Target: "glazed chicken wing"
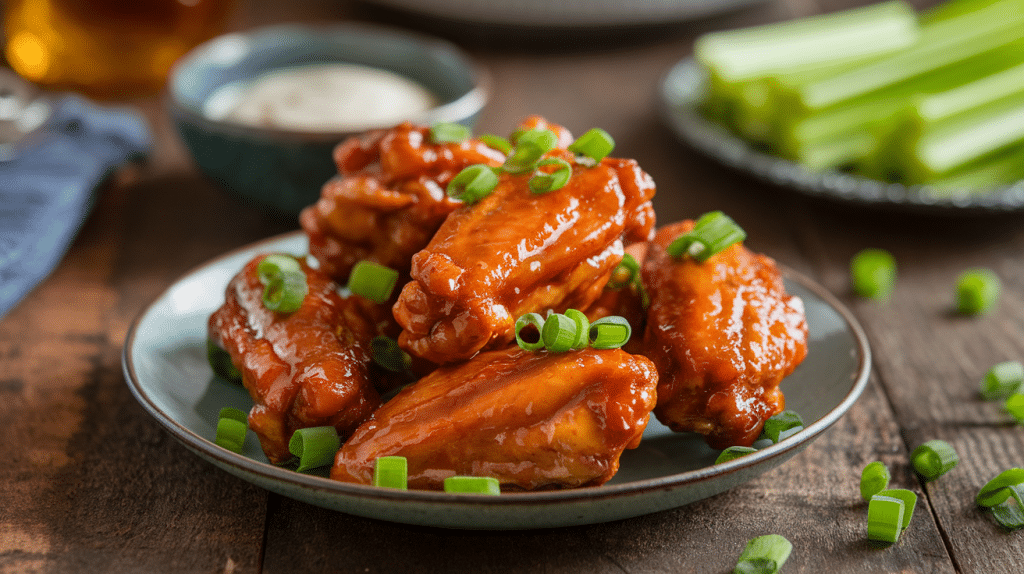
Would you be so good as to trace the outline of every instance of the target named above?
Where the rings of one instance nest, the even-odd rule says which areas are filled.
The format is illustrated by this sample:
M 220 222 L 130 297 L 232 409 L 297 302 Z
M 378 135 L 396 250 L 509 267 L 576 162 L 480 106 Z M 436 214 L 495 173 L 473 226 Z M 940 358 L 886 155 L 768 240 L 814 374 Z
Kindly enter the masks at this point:
M 405 285 L 394 307 L 395 318 L 404 329 L 398 342 L 412 354 L 440 364 L 467 359 L 482 350 L 505 347 L 512 339 L 515 319 L 526 312 L 587 308 L 600 294 L 613 268 L 621 261 L 624 239 L 648 240 L 655 219 L 650 201 L 655 191 L 652 179 L 632 160 L 606 158 L 593 167 L 576 164 L 566 186 L 544 194 L 531 193 L 528 184 L 529 175 L 501 174 L 495 191 L 477 203 L 461 207 L 450 214 L 429 244 L 412 258 L 411 281 Z M 560 148 L 549 153 L 572 163 L 574 155 Z
M 630 355 L 620 350 L 581 350 L 564 353 L 530 352 L 512 348 L 482 353 L 463 365 L 443 367 L 400 392 L 354 433 L 337 454 L 330 478 L 347 482 L 372 483 L 374 464 L 377 457 L 394 455 L 407 457 L 409 488 L 442 490 L 444 478 L 455 475 L 492 476 L 504 486 L 527 490 L 600 485 L 615 475 L 623 449 L 637 447 L 654 405 L 657 377 L 653 364 L 644 357 Z
M 380 397 L 370 378 L 369 344 L 374 334 L 374 326 L 361 307 L 363 302 L 356 297 L 342 298 L 336 291 L 337 285 L 324 274 L 301 264 L 307 276 L 308 292 L 299 309 L 291 313 L 279 313 L 265 308 L 262 298 L 264 288 L 256 269 L 265 256 L 256 256 L 229 283 L 224 304 L 209 319 L 209 339 L 228 352 L 255 404 L 249 414 L 249 425 L 259 438 L 263 450 L 272 463 L 282 463 L 291 458 L 287 445 L 292 433 L 299 428 L 331 425 L 346 437 L 380 405 Z
M 771 258 L 751 252 L 741 244 L 736 244 L 700 263 L 686 256 L 676 262 L 664 250 L 673 240 L 693 227 L 690 220 L 659 229 L 643 268 L 643 279 L 651 300 L 644 342 L 645 353 L 657 366 L 659 377 L 655 414 L 660 421 L 675 430 L 702 433 L 714 449 L 737 445 L 749 446 L 759 435 L 766 419 L 784 409 L 785 401 L 778 384 L 804 359 L 807 351 L 807 329 L 802 300 L 786 294 L 779 269 Z
M 311 253 L 331 277 L 344 282 L 355 262 L 366 259 L 402 271 L 408 271 L 411 256 L 425 246 L 447 215 L 461 203 L 446 196 L 445 188 L 450 180 L 466 166 L 479 163 L 499 166 L 505 158 L 501 153 L 475 140 L 458 143 L 435 144 L 430 141 L 427 128 L 406 123 L 389 130 L 373 132 L 362 138 L 350 138 L 335 149 L 335 159 L 340 174 L 323 185 L 320 199 L 301 213 L 300 222 L 309 239 Z

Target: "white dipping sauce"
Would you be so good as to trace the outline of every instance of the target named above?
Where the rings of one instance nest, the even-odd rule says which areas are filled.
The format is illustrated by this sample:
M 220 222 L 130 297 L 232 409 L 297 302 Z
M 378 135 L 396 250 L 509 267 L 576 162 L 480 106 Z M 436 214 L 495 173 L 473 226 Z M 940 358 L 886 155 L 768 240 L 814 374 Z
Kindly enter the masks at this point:
M 255 80 L 229 84 L 217 90 L 205 103 L 204 112 L 209 118 L 252 126 L 315 132 L 359 131 L 381 127 L 388 127 L 416 117 L 439 104 L 437 97 L 419 83 L 389 71 L 355 64 L 332 63 L 275 70 L 259 76 Z

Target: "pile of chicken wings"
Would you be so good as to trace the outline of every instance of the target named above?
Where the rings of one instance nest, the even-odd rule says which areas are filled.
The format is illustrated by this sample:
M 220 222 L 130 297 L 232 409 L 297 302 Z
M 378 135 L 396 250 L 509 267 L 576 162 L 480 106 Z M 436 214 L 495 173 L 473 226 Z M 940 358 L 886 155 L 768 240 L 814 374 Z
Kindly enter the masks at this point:
M 302 264 L 309 290 L 296 311 L 267 310 L 257 266 L 267 254 L 256 255 L 228 284 L 223 305 L 209 319 L 209 341 L 228 353 L 254 403 L 248 421 L 271 463 L 289 461 L 288 440 L 298 428 L 332 425 L 343 441 L 329 476 L 336 480 L 370 485 L 378 456 L 406 456 L 409 488 L 439 490 L 450 475 L 496 477 L 504 490 L 539 490 L 601 485 L 615 475 L 623 449 L 637 447 L 652 413 L 674 431 L 700 433 L 713 448 L 753 444 L 767 418 L 784 410 L 785 400 L 778 384 L 800 364 L 807 352 L 807 327 L 801 299 L 787 294 L 776 262 L 737 243 L 704 261 L 668 255 L 666 246 L 694 225 L 690 220 L 655 228 L 654 181 L 634 160 L 606 157 L 597 162 L 580 161 L 569 148 L 574 137 L 563 127 L 530 116 L 518 130 L 550 129 L 559 143 L 545 155 L 571 163 L 571 176 L 563 188 L 539 194 L 528 188 L 529 175 L 501 171 L 495 190 L 478 202 L 464 202 L 445 193 L 450 181 L 469 165 L 503 166 L 507 154 L 477 139 L 435 143 L 428 127 L 407 124 L 345 140 L 334 152 L 339 174 L 324 185 L 320 199 L 301 213 L 300 222 L 309 242 L 309 257 Z M 614 314 L 628 319 L 634 336 L 621 349 L 525 350 L 516 344 L 515 320 L 526 313 L 558 313 L 578 308 L 592 320 Z M 400 279 L 391 300 L 381 304 L 342 290 L 355 264 L 367 260 L 398 270 Z M 382 337 L 394 339 L 410 360 L 400 373 L 374 362 L 371 342 Z M 640 280 L 625 286 L 610 280 L 627 252 L 641 264 Z

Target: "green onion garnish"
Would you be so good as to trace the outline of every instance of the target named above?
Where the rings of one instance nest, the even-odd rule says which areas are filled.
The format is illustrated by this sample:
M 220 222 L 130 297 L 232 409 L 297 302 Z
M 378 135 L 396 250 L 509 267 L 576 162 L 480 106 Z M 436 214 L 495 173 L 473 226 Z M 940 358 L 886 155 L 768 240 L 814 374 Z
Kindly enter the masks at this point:
M 538 313 L 528 313 L 519 317 L 515 324 L 515 334 L 517 343 L 521 349 L 529 351 L 535 351 L 544 347 L 543 339 L 541 335 L 543 330 L 544 320 Z M 534 330 L 527 330 L 530 326 Z M 525 329 L 527 333 L 523 334 Z
M 794 411 L 787 410 L 772 416 L 766 420 L 762 433 L 762 437 L 770 440 L 775 444 L 804 428 L 804 423 L 799 414 Z
M 373 484 L 374 486 L 404 490 L 408 489 L 407 482 L 408 468 L 407 459 L 402 456 L 385 456 L 376 458 L 374 467 Z
M 896 263 L 894 257 L 887 251 L 882 249 L 868 248 L 857 253 L 850 261 L 850 273 L 852 286 L 855 293 L 862 297 L 878 300 L 884 300 L 888 298 L 895 287 L 896 277 Z
M 353 267 L 348 280 L 348 288 L 352 293 L 359 295 L 379 304 L 384 303 L 389 300 L 394 289 L 399 275 L 398 271 L 383 265 L 365 260 L 356 263 Z
M 901 530 L 905 530 L 909 525 L 916 507 L 917 495 L 912 491 L 905 489 L 885 489 L 874 496 L 882 496 L 901 500 L 904 504 L 903 519 L 901 523 Z
M 213 372 L 217 376 L 227 381 L 238 383 L 242 381 L 242 374 L 233 363 L 229 353 L 212 341 L 207 339 L 207 358 Z
M 734 574 L 777 574 L 792 552 L 792 545 L 784 536 L 773 534 L 761 536 L 750 540 L 741 554 L 733 571 Z
M 410 356 L 400 348 L 395 340 L 386 336 L 380 335 L 371 340 L 371 355 L 374 362 L 388 371 L 399 373 L 406 373 L 411 367 L 412 361 Z
M 553 313 L 548 316 L 544 322 L 541 333 L 541 338 L 546 349 L 553 352 L 564 352 L 573 349 L 578 337 L 578 326 L 577 322 L 563 314 Z
M 1024 484 L 1024 469 L 1018 468 L 1011 468 L 1002 472 L 983 486 L 976 497 L 977 504 L 984 507 L 991 507 L 1004 502 L 1012 495 L 1008 487 L 1013 486 L 1019 486 Z
M 730 446 L 723 450 L 716 459 L 715 464 L 719 464 L 733 460 L 758 451 L 754 447 L 738 446 Z
M 640 273 L 640 265 L 630 254 L 624 253 L 621 261 L 613 270 L 608 282 L 605 288 L 616 290 L 629 286 L 639 281 Z
M 567 149 L 577 155 L 581 155 L 589 158 L 597 162 L 599 162 L 610 154 L 615 145 L 613 138 L 605 131 L 599 128 L 592 128 L 569 145 Z
M 671 256 L 678 259 L 687 254 L 699 262 L 704 262 L 709 258 L 736 243 L 742 242 L 746 237 L 746 232 L 730 218 L 721 211 L 714 211 L 702 215 L 695 223 L 691 230 L 677 238 L 666 248 L 666 252 Z
M 875 461 L 865 466 L 862 472 L 860 484 L 860 489 L 861 495 L 864 500 L 869 501 L 875 495 L 887 488 L 891 477 L 890 473 L 886 466 L 880 461 Z
M 316 468 L 328 465 L 332 463 L 335 455 L 342 444 L 335 428 L 331 426 L 316 427 L 302 428 L 295 431 L 289 441 L 288 448 L 292 455 L 299 457 L 299 463 L 297 471 L 301 472 L 312 468 Z
M 902 525 L 904 521 L 905 503 L 899 498 L 879 495 L 875 495 L 870 499 L 868 511 L 867 533 L 868 539 L 889 543 L 896 543 L 902 530 Z
M 528 185 L 532 193 L 537 194 L 542 194 L 560 189 L 566 185 L 572 173 L 571 165 L 567 162 L 559 158 L 548 158 L 537 163 L 533 176 L 528 180 Z M 540 170 L 540 168 L 549 165 L 558 165 L 557 169 L 550 173 L 545 172 Z
M 590 322 L 584 313 L 576 309 L 567 309 L 564 314 L 576 323 L 576 338 L 572 347 L 574 349 L 581 349 L 586 348 L 589 342 L 588 337 Z
M 500 495 L 500 483 L 496 478 L 490 477 L 462 476 L 453 476 L 444 479 L 444 492 L 450 493 L 496 495 Z
M 590 324 L 589 331 L 589 338 L 590 346 L 596 349 L 608 349 L 619 348 L 629 341 L 631 334 L 631 327 L 629 323 L 625 318 L 618 316 L 608 316 L 599 319 Z
M 510 173 L 523 173 L 532 171 L 545 154 L 557 145 L 558 139 L 554 133 L 546 129 L 532 129 L 518 134 L 513 152 L 509 156 L 503 166 L 504 170 Z
M 238 409 L 230 407 L 225 407 L 220 410 L 216 432 L 215 444 L 236 453 L 242 452 L 248 428 L 246 413 Z
M 1004 404 L 1004 410 L 1014 418 L 1019 424 L 1024 424 L 1024 395 L 1018 392 L 1007 398 Z
M 986 374 L 981 383 L 980 393 L 983 399 L 990 400 L 1008 397 L 1018 391 L 1024 382 L 1024 365 L 1017 361 L 1006 361 L 994 365 Z
M 966 271 L 959 276 L 956 287 L 956 309 L 963 314 L 973 315 L 983 313 L 991 309 L 997 301 L 1001 290 L 1001 284 L 998 276 L 990 270 L 981 268 Z
M 429 131 L 430 141 L 435 144 L 454 143 L 460 143 L 466 141 L 471 135 L 471 129 L 459 123 L 439 123 L 432 126 Z
M 1022 502 L 1023 490 L 1019 487 L 1008 487 L 1013 495 L 1014 501 L 1007 500 L 1006 502 L 992 507 L 991 510 L 993 516 L 1000 525 L 1009 530 L 1014 530 L 1024 527 L 1024 502 Z
M 299 309 L 308 291 L 306 276 L 297 260 L 291 256 L 279 254 L 267 255 L 258 265 L 257 272 L 259 278 L 264 287 L 262 298 L 264 306 L 269 310 L 287 313 L 293 312 Z
M 466 204 L 473 204 L 488 196 L 498 184 L 498 177 L 493 169 L 485 164 L 475 164 L 465 168 L 450 181 L 446 189 L 447 195 Z
M 952 447 L 945 441 L 936 439 L 928 441 L 916 448 L 911 455 L 911 462 L 916 471 L 928 482 L 936 479 L 956 466 L 959 461 L 959 457 Z
M 482 134 L 478 139 L 486 145 L 492 148 L 500 151 L 507 155 L 511 152 L 513 148 L 511 143 L 505 138 L 492 134 Z

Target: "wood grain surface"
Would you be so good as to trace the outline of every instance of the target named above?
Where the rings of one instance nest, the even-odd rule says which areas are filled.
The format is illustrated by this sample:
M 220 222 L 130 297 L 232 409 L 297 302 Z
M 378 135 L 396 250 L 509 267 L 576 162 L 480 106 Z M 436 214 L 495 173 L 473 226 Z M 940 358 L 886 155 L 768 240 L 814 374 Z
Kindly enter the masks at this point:
M 251 210 L 196 172 L 156 97 L 133 102 L 148 116 L 158 136 L 156 153 L 147 164 L 122 172 L 103 186 L 94 212 L 58 269 L 0 323 L 0 558 L 0 574 L 31 572 L 304 573 L 328 572 L 629 573 L 729 573 L 747 540 L 760 534 L 781 533 L 795 545 L 784 573 L 856 572 L 985 573 L 1020 572 L 1024 533 L 1005 532 L 972 502 L 979 487 L 1004 468 L 1024 465 L 1024 427 L 1012 424 L 997 404 L 979 400 L 978 381 L 994 362 L 1024 358 L 1024 230 L 1019 215 L 980 218 L 915 216 L 814 200 L 751 180 L 703 158 L 680 144 L 660 119 L 657 86 L 671 65 L 691 52 L 693 38 L 705 31 L 840 9 L 865 1 L 776 0 L 721 16 L 649 30 L 566 33 L 519 47 L 510 33 L 427 21 L 340 1 L 242 2 L 234 28 L 275 22 L 371 19 L 441 33 L 463 44 L 491 72 L 494 89 L 477 131 L 506 133 L 525 115 L 538 112 L 578 133 L 600 125 L 617 138 L 616 155 L 636 158 L 659 184 L 654 206 L 662 223 L 722 208 L 749 232 L 748 245 L 819 281 L 849 306 L 868 332 L 874 363 L 868 390 L 844 418 L 792 461 L 738 488 L 689 506 L 614 523 L 571 528 L 515 532 L 471 532 L 407 526 L 345 515 L 268 493 L 206 464 L 173 440 L 130 395 L 120 368 L 121 347 L 131 320 L 180 275 L 222 252 L 295 228 L 297 222 Z M 866 505 L 858 494 L 859 471 L 874 459 L 884 461 L 893 472 L 893 486 L 914 490 L 920 497 L 913 524 L 897 545 L 881 548 L 866 541 Z M 850 292 L 846 264 L 863 247 L 888 248 L 899 262 L 899 282 L 893 298 L 884 304 L 856 299 Z M 1004 291 L 996 312 L 970 319 L 951 313 L 953 281 L 967 267 L 990 267 L 1003 279 Z M 960 466 L 934 483 L 922 483 L 908 464 L 908 452 L 932 437 L 948 440 L 962 456 Z

